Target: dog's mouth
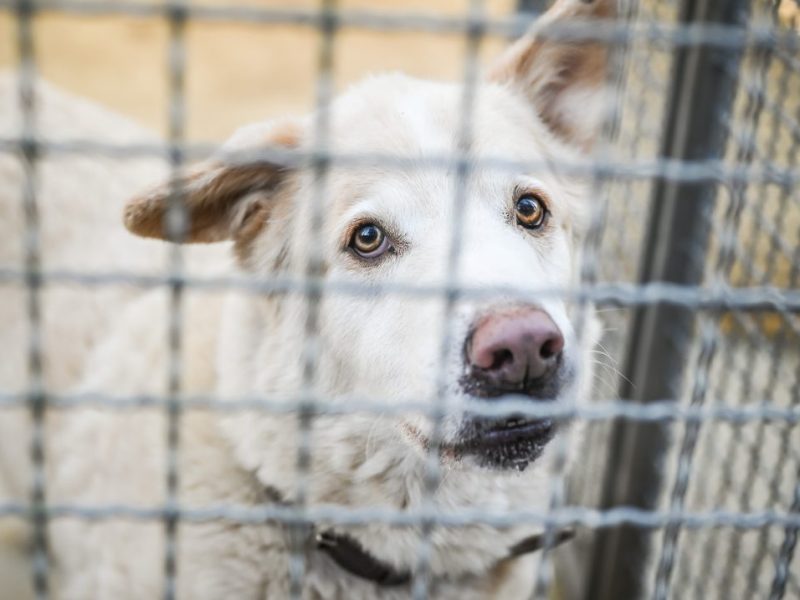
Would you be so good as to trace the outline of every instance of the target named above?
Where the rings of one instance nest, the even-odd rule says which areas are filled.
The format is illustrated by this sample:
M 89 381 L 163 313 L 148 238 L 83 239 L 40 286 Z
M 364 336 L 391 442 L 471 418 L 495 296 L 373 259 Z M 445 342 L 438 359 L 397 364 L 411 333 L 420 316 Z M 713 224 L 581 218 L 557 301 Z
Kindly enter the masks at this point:
M 470 457 L 484 467 L 503 469 L 512 468 L 522 470 L 541 456 L 547 445 L 557 433 L 556 419 L 512 414 L 499 418 L 493 418 L 468 413 L 464 419 L 458 435 L 459 442 L 454 446 L 455 454 L 462 458 Z M 467 372 L 459 381 L 461 391 L 476 400 L 489 403 L 511 395 L 524 398 L 535 403 L 556 403 L 574 378 L 574 372 L 567 360 L 560 356 L 546 375 L 535 379 L 525 377 L 519 382 L 511 383 L 474 369 Z
M 453 447 L 459 457 L 473 457 L 482 466 L 494 468 L 522 470 L 541 456 L 546 446 L 553 438 L 557 429 L 555 421 L 547 418 L 530 418 L 518 415 L 512 415 L 502 419 L 489 419 L 472 416 L 467 418 L 461 430 L 459 443 Z
M 548 418 L 531 418 L 520 415 L 513 415 L 500 419 L 490 419 L 469 414 L 465 419 L 459 431 L 456 442 L 440 444 L 441 458 L 447 463 L 456 463 L 471 459 L 482 467 L 497 469 L 510 469 L 523 470 L 538 458 L 555 435 L 558 428 L 556 421 Z M 429 450 L 429 440 L 419 429 L 409 423 L 404 423 L 402 430 L 411 442 L 417 445 L 424 451 Z
M 489 400 L 509 395 L 518 395 L 525 396 L 533 401 L 550 401 L 557 400 L 562 391 L 574 378 L 574 371 L 567 361 L 560 356 L 546 375 L 538 378 L 529 378 L 527 375 L 517 382 L 509 382 L 501 378 L 494 377 L 489 373 L 479 370 L 469 370 L 458 380 L 462 392 L 476 399 Z

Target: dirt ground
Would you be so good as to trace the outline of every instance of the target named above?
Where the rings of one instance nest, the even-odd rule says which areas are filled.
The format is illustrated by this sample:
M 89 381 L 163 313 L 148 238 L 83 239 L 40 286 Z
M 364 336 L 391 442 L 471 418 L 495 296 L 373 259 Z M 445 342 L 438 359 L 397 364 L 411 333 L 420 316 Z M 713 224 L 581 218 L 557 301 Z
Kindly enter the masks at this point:
M 303 114 L 314 106 L 316 64 L 319 50 L 319 34 L 309 26 L 207 22 L 191 22 L 187 28 L 187 137 L 193 141 L 223 139 L 236 127 L 248 122 L 282 114 Z M 38 70 L 44 77 L 66 89 L 101 102 L 161 132 L 166 132 L 168 91 L 167 82 L 168 30 L 164 19 L 123 16 L 93 16 L 40 13 L 35 20 L 35 48 Z M 382 32 L 346 29 L 337 36 L 334 48 L 334 75 L 338 90 L 374 71 L 402 70 L 425 78 L 459 78 L 463 70 L 464 36 L 414 32 Z M 470 0 L 341 0 L 342 9 L 439 14 L 465 14 Z M 13 68 L 17 61 L 16 26 L 10 14 L 0 12 L 0 69 Z M 314 9 L 319 3 L 314 0 L 250 0 L 250 6 Z M 486 5 L 491 15 L 503 15 L 514 9 L 514 0 L 489 0 Z M 499 51 L 502 40 L 486 40 L 482 52 L 484 56 Z M 232 0 L 214 0 L 214 6 L 247 4 Z

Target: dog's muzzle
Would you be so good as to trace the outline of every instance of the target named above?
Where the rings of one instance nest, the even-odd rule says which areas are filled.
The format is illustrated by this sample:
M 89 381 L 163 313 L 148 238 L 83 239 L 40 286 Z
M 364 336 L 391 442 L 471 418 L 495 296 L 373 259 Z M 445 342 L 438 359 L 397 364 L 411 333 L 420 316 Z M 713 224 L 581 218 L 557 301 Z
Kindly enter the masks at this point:
M 463 391 L 473 397 L 488 400 L 511 394 L 522 395 L 534 401 L 551 401 L 556 400 L 569 378 L 570 369 L 566 368 L 563 353 L 565 343 L 562 333 L 547 313 L 536 307 L 523 306 L 507 311 L 493 313 L 481 319 L 467 338 L 464 353 L 466 372 L 461 381 Z M 482 465 L 497 468 L 524 468 L 538 457 L 555 434 L 556 424 L 552 419 L 535 419 L 513 414 L 502 418 L 491 418 L 467 414 L 459 433 L 458 454 L 475 456 Z

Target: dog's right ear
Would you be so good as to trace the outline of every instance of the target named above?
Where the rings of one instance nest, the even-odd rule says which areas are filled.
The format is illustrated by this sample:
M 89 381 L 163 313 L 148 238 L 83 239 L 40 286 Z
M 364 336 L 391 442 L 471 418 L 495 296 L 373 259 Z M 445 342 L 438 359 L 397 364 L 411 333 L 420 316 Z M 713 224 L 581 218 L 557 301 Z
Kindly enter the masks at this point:
M 552 7 L 536 20 L 531 29 L 504 52 L 491 66 L 487 75 L 490 81 L 508 85 L 525 95 L 532 107 L 552 132 L 564 141 L 584 149 L 590 147 L 605 119 L 609 102 L 606 78 L 608 58 L 608 43 L 585 39 L 573 34 L 572 39 L 565 37 L 565 26 L 581 27 L 575 32 L 590 31 L 594 23 L 614 16 L 616 0 L 556 0 Z
M 172 179 L 129 201 L 124 210 L 124 224 L 131 232 L 139 236 L 166 240 L 172 237 L 166 219 L 173 201 L 183 208 L 187 220 L 180 241 L 190 243 L 205 243 L 236 239 L 243 235 L 250 236 L 264 224 L 271 209 L 271 198 L 285 180 L 290 170 L 288 161 L 270 160 L 264 157 L 270 149 L 289 151 L 297 148 L 301 142 L 303 128 L 300 121 L 281 121 L 276 123 L 256 124 L 239 129 L 225 145 L 220 155 L 177 175 Z

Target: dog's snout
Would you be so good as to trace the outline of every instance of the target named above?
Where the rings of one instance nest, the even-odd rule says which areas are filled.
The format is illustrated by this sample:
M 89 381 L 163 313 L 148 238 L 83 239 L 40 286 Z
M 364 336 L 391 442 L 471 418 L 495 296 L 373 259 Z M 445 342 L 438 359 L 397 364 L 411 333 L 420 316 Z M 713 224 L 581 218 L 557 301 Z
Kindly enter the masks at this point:
M 523 385 L 527 382 L 545 377 L 555 369 L 564 346 L 564 339 L 559 329 L 547 313 L 540 309 L 531 307 L 513 310 L 515 311 L 490 315 L 482 320 L 475 329 L 467 348 L 467 359 L 472 370 L 478 371 L 492 379 L 495 383 L 513 387 Z

